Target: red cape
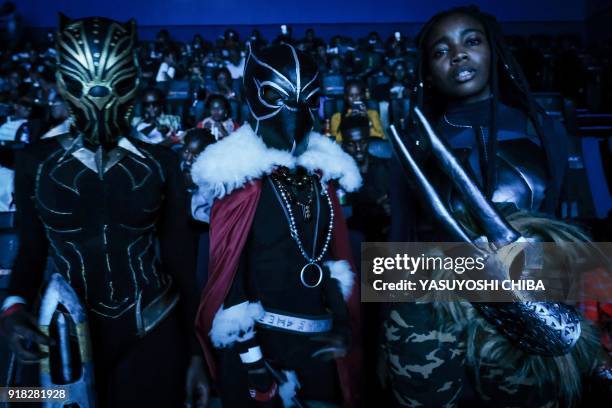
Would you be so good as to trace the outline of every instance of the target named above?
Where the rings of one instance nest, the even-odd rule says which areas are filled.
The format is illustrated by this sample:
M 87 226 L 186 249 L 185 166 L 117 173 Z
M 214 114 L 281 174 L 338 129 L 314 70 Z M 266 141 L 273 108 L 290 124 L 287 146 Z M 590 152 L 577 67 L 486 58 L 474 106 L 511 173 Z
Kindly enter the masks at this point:
M 203 292 L 196 319 L 196 331 L 201 344 L 213 379 L 216 375 L 216 364 L 209 335 L 215 315 L 223 303 L 228 293 L 236 272 L 240 256 L 245 244 L 253 221 L 261 191 L 261 180 L 255 180 L 217 201 L 213 206 L 210 219 L 210 250 L 209 273 L 207 284 Z M 361 356 L 360 309 L 359 296 L 359 279 L 355 275 L 355 282 L 348 303 L 348 307 L 352 323 L 352 343 L 347 357 L 337 360 L 337 366 L 345 407 L 358 407 L 360 398 Z M 356 271 L 352 258 L 347 229 L 343 214 L 334 189 L 329 186 L 328 190 L 334 210 L 333 236 L 330 248 L 332 260 L 347 260 L 351 264 L 352 270 Z

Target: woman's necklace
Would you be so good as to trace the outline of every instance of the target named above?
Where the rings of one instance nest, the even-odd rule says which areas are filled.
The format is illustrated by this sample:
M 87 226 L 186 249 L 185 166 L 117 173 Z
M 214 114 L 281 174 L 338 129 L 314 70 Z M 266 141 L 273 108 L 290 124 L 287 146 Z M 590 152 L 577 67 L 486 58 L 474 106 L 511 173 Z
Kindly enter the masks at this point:
M 449 125 L 453 127 L 460 128 L 473 128 L 473 126 L 467 125 L 458 124 L 450 122 L 450 121 L 448 118 L 446 113 L 444 113 L 443 116 L 444 121 Z
M 334 212 L 331 200 L 325 188 L 322 189 L 321 194 L 326 197 L 330 211 L 329 225 L 325 241 L 320 254 L 316 257 L 316 246 L 313 245 L 313 255 L 309 256 L 304 247 L 300 238 L 299 233 L 288 194 L 286 190 L 277 176 L 271 175 L 270 179 L 273 189 L 277 196 L 283 209 L 289 225 L 290 234 L 297 246 L 302 256 L 307 262 L 302 268 L 300 272 L 300 280 L 305 287 L 314 288 L 321 284 L 323 277 L 323 271 L 319 264 L 323 259 L 329 247 L 331 241 L 334 218 Z M 316 270 L 318 277 L 316 283 L 312 284 L 306 282 L 305 273 L 312 269 Z M 315 228 L 315 237 L 314 242 L 316 243 L 319 218 L 317 213 L 317 220 Z

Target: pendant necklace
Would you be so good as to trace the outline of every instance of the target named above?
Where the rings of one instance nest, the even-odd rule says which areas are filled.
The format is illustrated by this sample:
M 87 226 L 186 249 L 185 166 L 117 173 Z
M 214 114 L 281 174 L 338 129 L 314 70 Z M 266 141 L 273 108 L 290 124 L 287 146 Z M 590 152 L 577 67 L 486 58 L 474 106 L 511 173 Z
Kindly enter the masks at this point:
M 300 275 L 300 280 L 305 287 L 314 288 L 321 284 L 323 277 L 323 270 L 319 264 L 324 257 L 329 247 L 331 241 L 334 217 L 334 212 L 331 200 L 326 189 L 322 188 L 321 193 L 327 200 L 330 211 L 329 225 L 325 241 L 320 254 L 316 257 L 316 246 L 313 245 L 313 255 L 309 256 L 304 247 L 300 238 L 295 219 L 289 198 L 288 193 L 277 176 L 271 174 L 270 181 L 274 191 L 283 209 L 289 225 L 290 234 L 297 246 L 302 256 L 308 262 L 301 268 Z M 313 268 L 318 274 L 317 283 L 311 284 L 305 281 L 305 273 Z M 315 194 L 313 192 L 310 200 L 311 202 Z M 319 218 L 317 213 L 317 226 L 318 228 Z M 317 237 L 315 232 L 315 243 Z

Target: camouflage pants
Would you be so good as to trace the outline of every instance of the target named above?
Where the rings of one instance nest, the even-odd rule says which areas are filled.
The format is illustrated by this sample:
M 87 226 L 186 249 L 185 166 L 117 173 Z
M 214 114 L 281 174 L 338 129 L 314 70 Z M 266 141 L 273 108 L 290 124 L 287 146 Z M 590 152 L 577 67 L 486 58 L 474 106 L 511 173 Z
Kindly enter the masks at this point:
M 465 345 L 459 335 L 450 331 L 440 331 L 435 321 L 433 308 L 431 304 L 398 303 L 389 305 L 387 314 L 383 323 L 384 337 L 383 346 L 386 358 L 387 370 L 394 399 L 399 407 L 455 407 L 465 381 Z
M 437 317 L 432 304 L 395 303 L 387 305 L 383 321 L 383 350 L 386 361 L 386 372 L 395 405 L 399 407 L 438 407 L 451 408 L 459 405 L 500 408 L 505 407 L 554 407 L 558 405 L 554 388 L 551 384 L 537 384 L 534 379 L 517 375 L 517 367 L 498 361 L 481 361 L 479 382 L 475 380 L 473 369 L 466 364 L 466 346 L 463 329 L 441 328 L 450 326 L 441 325 Z

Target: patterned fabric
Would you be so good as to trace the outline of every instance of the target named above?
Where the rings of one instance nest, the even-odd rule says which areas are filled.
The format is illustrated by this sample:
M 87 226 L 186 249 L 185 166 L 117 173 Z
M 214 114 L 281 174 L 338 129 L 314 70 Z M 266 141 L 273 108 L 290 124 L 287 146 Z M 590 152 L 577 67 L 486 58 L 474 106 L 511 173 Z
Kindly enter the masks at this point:
M 424 304 L 396 303 L 389 306 L 388 314 L 383 324 L 384 334 L 384 348 L 389 379 L 396 405 L 403 407 L 455 407 L 466 381 L 464 369 L 466 348 L 460 332 L 452 329 L 439 330 L 439 325 L 434 318 L 434 309 L 431 303 Z
M 509 350 L 500 355 L 489 351 L 508 341 L 482 318 L 470 304 L 456 302 L 442 305 L 431 303 L 416 304 L 412 303 L 397 303 L 389 305 L 383 321 L 383 349 L 386 362 L 386 373 L 396 407 L 455 407 L 463 404 L 489 406 L 494 403 L 496 408 L 513 407 L 552 407 L 568 405 L 558 388 L 559 384 L 549 379 L 544 380 L 536 374 L 530 374 L 532 368 L 520 365 L 527 359 L 521 357 L 522 353 L 510 344 L 502 348 Z M 465 324 L 453 324 L 446 314 L 455 306 L 462 309 L 461 313 L 465 313 Z M 488 333 L 480 333 L 484 337 L 489 338 L 489 342 L 473 337 L 470 327 L 476 325 L 484 327 Z M 469 350 L 475 348 L 480 360 L 477 365 L 468 363 Z M 554 361 L 548 360 L 550 366 L 536 365 L 536 370 L 553 370 Z M 557 367 L 557 369 L 579 370 L 577 366 Z

